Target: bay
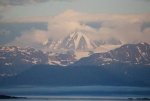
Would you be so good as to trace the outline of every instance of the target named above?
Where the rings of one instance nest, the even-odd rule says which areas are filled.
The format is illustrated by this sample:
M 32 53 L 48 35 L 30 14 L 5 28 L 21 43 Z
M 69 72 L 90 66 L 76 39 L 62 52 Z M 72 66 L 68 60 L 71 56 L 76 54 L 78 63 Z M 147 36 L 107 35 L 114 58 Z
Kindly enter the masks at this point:
M 150 88 L 148 87 L 136 87 L 118 86 L 68 86 L 60 87 L 42 86 L 36 86 L 26 85 L 23 85 L 19 86 L 6 86 L 0 87 L 0 95 L 8 95 L 20 97 L 25 97 L 28 99 L 0 99 L 0 101 L 140 101 L 135 99 L 137 98 L 150 98 Z M 129 98 L 133 98 L 135 100 L 128 100 Z M 143 101 L 145 100 L 140 100 Z

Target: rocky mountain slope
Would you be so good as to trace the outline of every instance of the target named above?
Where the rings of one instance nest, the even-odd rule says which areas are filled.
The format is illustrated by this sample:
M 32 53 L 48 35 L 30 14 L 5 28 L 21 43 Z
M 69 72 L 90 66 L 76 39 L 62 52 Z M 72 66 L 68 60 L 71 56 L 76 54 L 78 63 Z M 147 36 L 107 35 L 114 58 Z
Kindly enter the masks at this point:
M 100 66 L 113 64 L 120 63 L 128 64 L 133 65 L 138 65 L 142 64 L 150 66 L 150 45 L 146 43 L 140 43 L 138 44 L 127 44 L 120 47 L 116 49 L 112 50 L 108 52 L 102 53 L 95 53 L 92 51 L 81 51 L 83 52 L 78 51 L 74 51 L 56 52 L 48 52 L 44 53 L 43 51 L 32 49 L 34 48 L 22 48 L 14 46 L 6 46 L 0 47 L 0 75 L 3 76 L 12 76 L 17 74 L 25 70 L 34 65 L 44 64 L 53 65 L 66 66 L 70 65 L 79 66 L 84 65 L 88 66 L 91 65 L 95 65 Z M 86 58 L 81 58 L 84 57 Z
M 99 65 L 99 66 L 103 65 L 107 65 L 117 63 L 123 63 L 132 65 L 133 64 L 137 64 L 137 65 L 139 64 L 150 65 L 150 45 L 146 43 L 141 43 L 137 44 L 127 44 L 120 47 L 116 49 L 109 51 L 110 52 L 100 53 L 94 54 L 88 57 L 83 58 L 76 62 L 74 65 Z
M 89 56 L 90 54 L 90 52 L 79 52 L 79 53 L 74 51 L 58 52 L 46 52 L 46 53 L 42 51 L 33 49 L 34 48 L 22 48 L 14 46 L 2 46 L 4 47 L 0 47 L 0 76 L 12 76 L 17 74 L 25 70 L 34 65 L 44 64 L 53 65 L 57 65 L 66 66 L 72 64 L 76 61 L 80 59 L 82 57 Z
M 71 34 L 60 40 L 56 41 L 48 40 L 50 41 L 46 44 L 47 50 L 61 50 L 59 49 L 72 50 L 87 51 L 92 50 L 93 52 L 96 48 L 101 46 L 102 45 L 121 45 L 121 41 L 114 38 L 112 38 L 105 40 L 100 40 L 92 41 L 88 36 L 87 37 L 88 33 L 84 31 L 75 30 L 77 31 L 75 31 Z
M 40 64 L 44 64 L 48 61 L 48 57 L 41 51 L 38 51 L 32 48 L 22 48 L 14 46 L 2 46 L 4 47 L 0 47 L 0 70 L 1 70 L 0 72 L 1 76 L 9 76 L 14 75 L 19 72 L 26 70 L 28 68 L 33 65 Z
M 80 31 L 76 31 L 71 34 L 60 40 L 56 42 L 49 42 L 51 43 L 48 48 L 51 49 L 62 49 L 77 50 L 88 50 L 96 48 L 96 45 L 82 32 Z

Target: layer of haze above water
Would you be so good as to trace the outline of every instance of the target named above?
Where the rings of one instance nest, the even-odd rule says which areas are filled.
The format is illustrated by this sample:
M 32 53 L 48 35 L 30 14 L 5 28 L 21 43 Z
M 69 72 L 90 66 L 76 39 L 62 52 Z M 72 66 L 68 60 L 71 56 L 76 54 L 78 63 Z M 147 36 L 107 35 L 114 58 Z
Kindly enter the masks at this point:
M 131 98 L 150 98 L 150 88 L 142 87 L 137 87 L 115 86 L 82 86 L 64 87 L 58 87 L 40 86 L 29 86 L 26 85 L 22 86 L 12 86 L 0 87 L 0 94 L 6 95 L 19 96 L 19 97 L 21 96 L 29 98 L 30 99 L 9 99 L 4 101 L 95 101 L 93 100 L 102 101 L 111 101 L 115 99 L 115 101 L 122 101 L 122 99 L 124 99 L 123 101 L 129 101 L 126 99 Z

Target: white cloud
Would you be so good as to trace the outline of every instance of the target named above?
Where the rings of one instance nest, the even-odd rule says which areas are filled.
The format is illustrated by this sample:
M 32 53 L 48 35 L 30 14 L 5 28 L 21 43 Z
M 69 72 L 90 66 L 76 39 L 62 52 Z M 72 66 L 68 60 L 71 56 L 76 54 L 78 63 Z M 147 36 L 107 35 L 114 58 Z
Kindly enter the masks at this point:
M 150 27 L 149 27 L 145 29 L 142 34 L 140 39 L 144 42 L 146 42 L 150 43 Z
M 145 28 L 144 32 L 141 31 L 142 23 L 146 22 L 150 22 L 150 14 L 135 14 L 137 15 L 129 14 L 124 14 L 126 15 L 120 14 L 92 14 L 76 12 L 71 10 L 67 10 L 58 15 L 54 17 L 47 17 L 47 19 L 40 18 L 30 19 L 29 22 L 30 22 L 33 20 L 35 22 L 40 22 L 45 21 L 43 22 L 48 22 L 48 31 L 44 31 L 36 30 L 25 33 L 20 37 L 16 38 L 15 43 L 20 42 L 24 43 L 23 41 L 27 42 L 28 43 L 45 43 L 49 39 L 53 39 L 57 40 L 64 37 L 77 29 L 84 30 L 85 30 L 90 33 L 87 35 L 94 40 L 102 40 L 107 39 L 111 37 L 118 38 L 124 43 L 141 42 L 139 41 L 146 42 L 150 42 L 148 39 L 150 35 L 150 29 Z M 100 28 L 98 29 L 88 25 L 87 22 L 97 23 L 101 24 Z M 20 23 L 21 21 L 24 22 L 29 20 L 25 19 L 23 20 L 18 20 Z
M 145 36 L 141 31 L 142 23 L 145 22 L 150 22 L 149 14 L 138 14 L 134 15 L 130 14 L 123 15 L 119 14 L 95 14 L 81 13 L 70 10 L 68 10 L 64 12 L 55 17 L 53 18 L 55 19 L 50 20 L 49 26 L 49 30 L 51 34 L 51 36 L 59 39 L 61 37 L 63 37 L 70 33 L 76 29 L 80 29 L 85 30 L 90 32 L 90 36 L 94 41 L 94 39 L 99 40 L 107 39 L 111 37 L 119 38 L 124 43 L 129 43 L 137 41 L 135 40 L 140 40 L 141 36 Z M 89 26 L 85 24 L 83 24 L 87 22 L 92 22 L 101 23 L 101 27 L 98 30 Z M 144 39 L 141 40 L 144 41 Z
M 94 31 L 96 30 L 91 27 L 81 23 L 83 21 L 88 21 L 88 18 L 84 17 L 84 13 L 82 16 L 82 13 L 77 12 L 70 10 L 68 10 L 56 16 L 52 19 L 49 20 L 48 24 L 48 28 L 50 35 L 53 39 L 59 39 L 66 36 L 71 33 L 77 29 L 90 31 L 91 32 L 96 32 Z
M 20 36 L 15 38 L 16 39 L 7 45 L 16 45 L 22 47 L 28 47 L 26 46 L 32 47 L 36 45 L 38 45 L 43 44 L 43 45 L 47 43 L 48 42 L 48 38 L 47 35 L 48 35 L 47 31 L 44 31 L 32 29 L 31 31 L 22 32 L 24 33 Z

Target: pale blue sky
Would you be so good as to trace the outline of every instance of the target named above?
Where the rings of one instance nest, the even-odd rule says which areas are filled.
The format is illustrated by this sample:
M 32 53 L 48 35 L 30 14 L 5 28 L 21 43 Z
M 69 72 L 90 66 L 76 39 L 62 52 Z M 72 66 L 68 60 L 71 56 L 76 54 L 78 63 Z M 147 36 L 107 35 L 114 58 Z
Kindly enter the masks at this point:
M 149 0 L 77 0 L 65 1 L 58 0 L 60 1 L 51 0 L 50 1 L 42 3 L 40 2 L 41 3 L 22 5 L 16 5 L 18 6 L 13 5 L 13 7 L 9 10 L 2 13 L 1 11 L 1 15 L 2 14 L 4 18 L 28 17 L 35 16 L 51 16 L 59 14 L 59 13 L 68 9 L 71 9 L 80 12 L 97 13 L 112 13 L 116 14 L 120 13 L 127 14 L 146 13 L 150 13 L 150 4 Z

